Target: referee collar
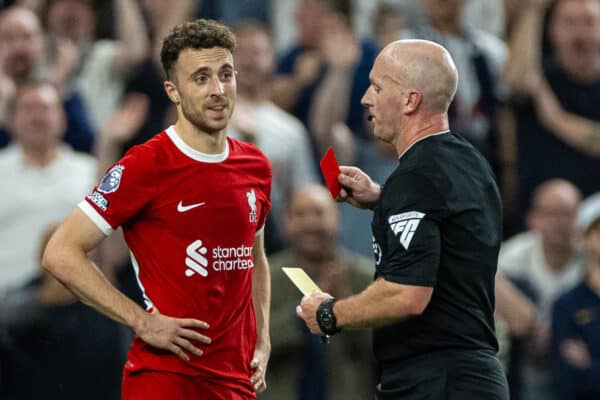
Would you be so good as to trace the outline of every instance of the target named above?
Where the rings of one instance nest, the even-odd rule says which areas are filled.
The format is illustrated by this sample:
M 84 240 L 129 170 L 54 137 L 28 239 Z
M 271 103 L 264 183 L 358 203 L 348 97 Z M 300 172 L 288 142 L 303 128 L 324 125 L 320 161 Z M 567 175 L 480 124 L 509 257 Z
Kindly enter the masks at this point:
M 437 136 L 450 133 L 450 130 L 445 130 L 445 131 L 434 133 L 421 138 L 410 145 L 409 146 L 407 149 L 405 149 L 403 153 L 398 156 L 399 161 L 415 144 L 416 144 L 424 140 L 434 136 Z

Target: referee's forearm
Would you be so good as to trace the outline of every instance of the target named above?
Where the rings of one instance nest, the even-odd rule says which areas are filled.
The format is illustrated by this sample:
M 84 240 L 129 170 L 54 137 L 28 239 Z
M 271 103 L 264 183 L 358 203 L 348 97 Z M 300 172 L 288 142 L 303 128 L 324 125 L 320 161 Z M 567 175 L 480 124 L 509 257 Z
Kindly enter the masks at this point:
M 366 289 L 357 295 L 337 301 L 334 306 L 333 310 L 339 328 L 375 328 L 392 324 L 407 318 L 421 314 L 428 303 L 432 292 L 432 288 L 396 284 L 380 278 L 374 282 Z

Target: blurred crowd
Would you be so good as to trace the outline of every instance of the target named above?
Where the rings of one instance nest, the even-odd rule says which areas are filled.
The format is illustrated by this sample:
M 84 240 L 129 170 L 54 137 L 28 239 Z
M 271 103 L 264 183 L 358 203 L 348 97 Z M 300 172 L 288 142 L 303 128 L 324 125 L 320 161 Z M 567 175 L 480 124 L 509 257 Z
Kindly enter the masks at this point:
M 81 304 L 57 281 L 40 271 L 40 252 L 53 229 L 124 152 L 173 124 L 175 112 L 163 90 L 159 56 L 162 37 L 176 24 L 194 18 L 214 18 L 231 25 L 236 35 L 237 104 L 227 134 L 257 145 L 269 158 L 273 167 L 272 210 L 264 233 L 273 278 L 272 335 L 273 347 L 264 399 L 332 400 L 372 398 L 376 377 L 368 332 L 344 332 L 325 347 L 296 318 L 294 308 L 301 296 L 281 273 L 281 266 L 303 266 L 323 290 L 339 297 L 360 291 L 374 276 L 369 213 L 334 202 L 322 185 L 317 162 L 328 147 L 334 147 L 340 163 L 356 165 L 382 183 L 398 163 L 393 149 L 374 139 L 359 100 L 369 85 L 368 74 L 378 50 L 395 39 L 422 38 L 442 43 L 454 57 L 460 76 L 457 95 L 450 109 L 450 128 L 468 139 L 491 163 L 503 196 L 505 241 L 500 253 L 496 294 L 496 327 L 513 400 L 600 399 L 600 0 L 110 0 L 0 0 L 0 244 L 0 399 L 119 399 L 121 369 L 132 333 Z M 108 277 L 133 299 L 141 300 L 126 247 L 117 230 L 94 255 Z

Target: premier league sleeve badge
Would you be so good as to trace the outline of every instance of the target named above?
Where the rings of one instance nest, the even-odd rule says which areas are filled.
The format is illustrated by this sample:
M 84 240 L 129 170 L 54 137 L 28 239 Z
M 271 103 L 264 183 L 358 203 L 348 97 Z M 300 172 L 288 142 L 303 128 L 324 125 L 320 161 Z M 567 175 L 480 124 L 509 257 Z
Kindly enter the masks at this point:
M 116 165 L 111 168 L 103 178 L 98 187 L 97 190 L 102 193 L 107 194 L 115 192 L 119 187 L 120 183 L 125 167 L 122 165 Z

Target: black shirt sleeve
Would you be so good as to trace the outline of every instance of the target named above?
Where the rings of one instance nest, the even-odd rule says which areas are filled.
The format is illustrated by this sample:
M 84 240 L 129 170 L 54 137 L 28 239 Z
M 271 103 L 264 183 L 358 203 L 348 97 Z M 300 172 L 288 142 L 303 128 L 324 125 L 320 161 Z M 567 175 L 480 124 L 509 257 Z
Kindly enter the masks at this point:
M 425 173 L 407 172 L 390 178 L 386 184 L 378 207 L 375 211 L 373 227 L 375 246 L 380 246 L 379 250 L 381 255 L 377 267 L 377 276 L 382 277 L 388 281 L 402 284 L 434 287 L 436 283 L 441 251 L 441 244 L 439 224 L 444 217 L 446 210 L 445 201 L 432 180 Z

